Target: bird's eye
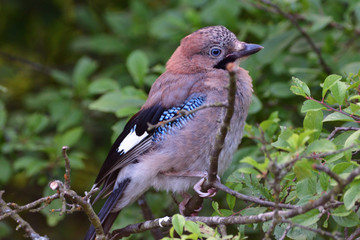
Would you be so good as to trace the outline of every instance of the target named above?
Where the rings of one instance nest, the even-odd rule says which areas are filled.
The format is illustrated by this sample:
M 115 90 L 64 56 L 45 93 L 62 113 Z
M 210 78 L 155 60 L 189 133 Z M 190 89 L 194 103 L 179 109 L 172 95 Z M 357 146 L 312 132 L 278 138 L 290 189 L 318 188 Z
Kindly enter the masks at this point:
M 214 47 L 210 49 L 210 52 L 211 56 L 218 57 L 221 53 L 222 52 L 220 48 L 216 47 Z

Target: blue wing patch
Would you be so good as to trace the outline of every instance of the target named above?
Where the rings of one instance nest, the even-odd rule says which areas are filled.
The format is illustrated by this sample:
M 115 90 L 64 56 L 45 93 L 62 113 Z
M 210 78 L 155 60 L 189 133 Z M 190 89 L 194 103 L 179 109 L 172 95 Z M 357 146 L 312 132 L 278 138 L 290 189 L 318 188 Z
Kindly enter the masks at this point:
M 199 107 L 203 104 L 205 100 L 205 96 L 198 96 L 185 101 L 185 103 L 180 105 L 180 106 L 173 107 L 164 111 L 160 117 L 158 122 L 166 121 L 178 116 L 178 112 L 182 110 L 189 111 L 191 111 Z M 194 118 L 194 113 L 187 115 L 174 119 L 174 121 L 169 122 L 155 129 L 152 139 L 154 141 L 162 141 L 166 134 L 171 134 L 174 130 L 182 128 L 186 123 L 188 121 Z

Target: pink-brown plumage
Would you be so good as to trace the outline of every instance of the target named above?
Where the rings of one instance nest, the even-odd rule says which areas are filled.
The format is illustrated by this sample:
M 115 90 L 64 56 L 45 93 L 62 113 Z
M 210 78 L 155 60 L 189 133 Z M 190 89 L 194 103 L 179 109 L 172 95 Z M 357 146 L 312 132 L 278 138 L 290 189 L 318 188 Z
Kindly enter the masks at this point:
M 120 210 L 138 198 L 147 190 L 152 187 L 158 190 L 163 190 L 180 193 L 186 191 L 198 181 L 200 177 L 176 176 L 169 176 L 162 173 L 169 172 L 203 172 L 208 170 L 210 155 L 222 121 L 225 115 L 225 109 L 220 107 L 205 108 L 196 112 L 190 117 L 184 117 L 175 124 L 169 124 L 155 130 L 148 130 L 147 123 L 156 124 L 164 117 L 176 115 L 176 110 L 187 106 L 193 108 L 206 104 L 223 103 L 227 100 L 229 80 L 228 72 L 224 68 L 228 62 L 239 62 L 242 58 L 259 51 L 262 47 L 258 45 L 247 44 L 236 39 L 235 35 L 223 26 L 215 26 L 201 29 L 185 37 L 167 63 L 165 72 L 153 84 L 146 102 L 140 110 L 128 123 L 111 149 L 96 181 L 94 186 L 105 186 L 99 195 L 109 192 L 110 196 L 99 215 L 106 232 L 108 231 Z M 252 95 L 252 80 L 246 70 L 239 68 L 237 75 L 237 87 L 234 113 L 219 160 L 219 176 L 223 173 L 231 162 L 232 156 L 240 143 L 245 122 Z M 92 227 L 84 239 L 93 239 L 95 234 Z M 140 140 L 129 151 L 128 148 L 131 140 L 136 139 Z M 122 151 L 121 147 L 126 145 L 128 150 Z

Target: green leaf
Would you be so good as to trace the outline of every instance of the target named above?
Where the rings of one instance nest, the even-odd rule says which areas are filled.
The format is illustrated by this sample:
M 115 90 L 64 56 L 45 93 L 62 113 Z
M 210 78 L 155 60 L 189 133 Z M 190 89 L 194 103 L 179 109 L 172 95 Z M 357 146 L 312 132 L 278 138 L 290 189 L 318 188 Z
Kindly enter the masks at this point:
M 303 123 L 304 129 L 309 130 L 316 130 L 310 137 L 309 141 L 311 142 L 315 140 L 316 139 L 318 139 L 322 130 L 323 122 L 322 124 L 323 118 L 323 112 L 320 110 L 316 111 L 308 111 L 305 116 Z
M 274 34 L 269 38 L 265 38 L 266 40 L 262 43 L 261 44 L 264 48 L 256 57 L 259 62 L 263 64 L 267 64 L 271 63 L 273 59 L 280 55 L 287 46 L 291 45 L 291 44 L 295 38 L 299 35 L 298 32 L 294 31 L 295 30 L 291 30 L 289 31 L 283 32 L 279 32 Z
M 26 175 L 28 176 L 32 176 L 39 173 L 42 170 L 49 165 L 49 163 L 41 159 L 36 158 L 36 157 L 29 156 L 25 156 L 20 158 L 19 158 L 15 161 L 14 166 L 14 170 L 16 171 L 21 170 L 25 170 Z
M 212 201 L 212 206 L 215 211 L 217 214 L 221 215 L 220 211 L 219 210 L 219 206 L 218 202 L 214 201 Z
M 50 73 L 51 77 L 57 81 L 59 83 L 65 85 L 70 85 L 72 81 L 71 82 L 71 77 L 66 73 L 62 71 L 56 70 L 52 70 Z
M 144 86 L 144 80 L 147 73 L 149 69 L 149 64 L 148 59 L 143 51 L 139 50 L 135 50 L 128 56 L 126 64 L 128 70 L 133 78 L 136 85 L 140 87 Z
M 144 103 L 146 99 L 146 94 L 142 91 L 129 86 L 130 87 L 123 88 L 119 91 L 115 91 L 109 92 L 103 95 L 98 99 L 90 104 L 89 107 L 92 110 L 107 112 L 111 112 L 115 113 L 123 109 L 135 108 L 139 109 Z
M 260 174 L 258 171 L 253 168 L 249 168 L 243 167 L 241 169 L 240 167 L 237 171 L 241 173 L 249 174 L 253 174 L 258 175 Z
M 360 140 L 360 130 L 357 130 L 357 131 L 353 133 L 349 136 L 345 142 L 344 147 L 345 148 L 349 147 L 353 145 L 355 145 L 356 146 L 352 149 L 348 150 L 344 153 L 346 160 L 350 161 L 352 156 L 352 151 L 355 149 L 359 149 L 360 143 L 359 138 Z
M 81 127 L 76 127 L 69 130 L 62 134 L 56 136 L 55 139 L 54 139 L 58 149 L 61 149 L 62 146 L 68 146 L 70 147 L 76 144 L 80 139 L 83 133 L 83 128 Z
M 201 231 L 199 225 L 196 223 L 192 221 L 186 221 L 185 224 L 185 229 L 188 231 L 197 235 L 196 238 L 197 239 L 202 237 Z
M 271 94 L 277 98 L 288 98 L 292 96 L 292 94 L 290 90 L 289 92 L 289 87 L 290 87 L 288 82 L 273 82 L 270 86 L 269 90 Z
M 252 99 L 249 109 L 248 114 L 254 114 L 258 112 L 262 109 L 262 104 L 259 98 L 254 94 L 252 95 Z
M 354 227 L 359 225 L 360 224 L 359 217 L 353 212 L 352 212 L 347 216 L 343 217 L 333 216 L 332 217 L 335 221 L 335 222 L 341 226 L 346 227 Z
M 75 39 L 72 43 L 71 47 L 76 51 L 89 51 L 94 52 L 100 54 L 106 54 L 113 55 L 122 54 L 127 47 L 120 39 L 115 36 L 108 34 L 104 34 L 100 33 L 102 34 L 97 34 L 90 37 L 79 37 Z
M 48 126 L 49 122 L 50 122 L 48 117 L 44 115 L 37 113 L 33 113 L 27 118 L 26 123 L 26 129 L 29 133 L 36 134 L 40 133 L 43 130 Z
M 353 114 L 360 116 L 360 107 L 359 103 L 356 104 L 350 103 L 350 107 L 344 110 L 346 111 L 346 110 L 350 109 L 351 112 L 348 113 Z M 359 96 L 360 98 L 360 95 Z
M 320 103 L 313 100 L 306 100 L 303 104 L 301 110 L 301 112 L 315 111 L 319 110 L 326 109 L 326 107 Z
M 297 78 L 293 77 L 292 80 L 292 84 L 290 88 L 290 89 L 294 94 L 299 95 L 305 97 L 310 97 L 310 90 L 306 84 L 304 82 Z
M 294 166 L 294 173 L 295 173 L 297 178 L 299 181 L 303 179 L 308 178 L 312 176 L 312 163 L 307 160 L 301 160 L 303 161 L 298 161 Z
M 331 214 L 332 216 L 343 217 L 350 215 L 352 211 L 346 209 L 344 205 L 342 205 L 340 206 L 335 209 L 331 210 Z
M 315 152 L 318 153 L 335 151 L 336 150 L 336 146 L 332 141 L 325 139 L 319 139 L 321 140 L 316 140 L 310 144 L 309 145 L 306 150 L 307 153 L 311 153 Z
M 320 185 L 323 190 L 323 191 L 327 191 L 327 190 L 329 186 L 330 177 L 325 173 L 324 172 L 320 172 L 319 179 Z
M 342 78 L 342 76 L 334 74 L 330 75 L 324 80 L 323 86 L 322 97 L 323 98 L 324 98 L 328 90 L 334 85 L 335 85 L 336 82 L 341 80 Z
M 95 61 L 86 56 L 81 58 L 80 58 L 76 64 L 73 74 L 73 79 L 74 85 L 78 91 L 84 91 L 84 87 L 86 89 L 87 84 L 89 76 L 97 69 L 98 65 Z
M 26 175 L 30 177 L 38 173 L 49 165 L 49 163 L 45 161 L 44 160 L 29 156 L 25 156 L 17 159 L 16 160 L 14 164 L 14 170 L 18 171 L 19 170 L 25 170 Z
M 183 230 L 185 225 L 185 220 L 184 216 L 183 216 L 179 214 L 175 214 L 172 218 L 172 225 L 173 225 L 176 232 L 181 236 L 183 234 Z
M 316 194 L 316 177 L 309 177 L 311 178 L 306 178 L 300 181 L 296 184 L 296 192 L 299 199 L 301 199 L 307 196 L 314 196 L 312 195 Z
M 259 163 L 256 161 L 251 157 L 248 156 L 246 157 L 241 160 L 240 159 L 240 163 L 246 163 L 253 166 L 254 167 L 260 170 L 261 171 L 266 171 L 269 160 L 267 158 L 264 163 Z
M 353 171 L 354 167 L 354 165 L 350 162 L 342 162 L 333 166 L 331 170 L 335 173 L 339 175 L 341 177 L 345 178 Z
M 349 210 L 354 206 L 356 201 L 360 200 L 360 181 L 356 181 L 351 184 L 349 189 L 345 192 L 344 197 L 344 204 L 347 210 Z
M 110 78 L 100 78 L 98 79 L 97 79 L 89 85 L 88 90 L 89 93 L 92 94 L 101 94 L 107 92 L 118 90 L 120 90 L 119 85 L 116 81 Z
M 304 230 L 303 228 L 298 227 L 294 227 L 290 229 L 290 230 L 287 234 L 288 239 L 305 240 L 315 240 L 317 235 L 317 233 L 316 232 Z M 314 229 L 315 229 L 319 228 L 318 227 L 316 223 L 307 227 Z M 281 235 L 279 238 L 276 239 L 280 239 Z
M 346 90 L 348 86 L 343 82 L 339 81 L 331 86 L 330 89 L 330 90 L 333 95 L 335 99 L 337 104 L 342 105 L 344 102 L 346 94 Z
M 281 132 L 279 136 L 277 141 L 273 143 L 272 142 L 272 146 L 277 147 L 275 148 L 281 149 L 286 151 L 290 151 L 291 150 L 290 146 L 288 142 L 288 139 L 294 134 L 293 131 L 288 128 L 281 126 Z
M 346 115 L 339 112 L 334 112 L 332 113 L 328 115 L 327 115 L 323 121 L 324 122 L 337 121 L 354 122 L 355 120 L 351 117 Z
M 2 156 L 0 156 L 0 185 L 3 184 L 4 184 L 9 180 L 12 175 L 12 169 L 10 164 L 9 161 Z
M 311 32 L 318 32 L 327 26 L 333 19 L 331 16 L 325 16 L 321 14 L 312 14 L 311 20 L 312 20 Z
M 300 224 L 304 226 L 309 226 L 319 221 L 320 217 L 320 213 L 318 209 L 314 209 L 305 213 L 292 218 L 290 219 L 295 223 Z
M 226 194 L 226 201 L 228 205 L 230 210 L 233 210 L 235 206 L 236 200 L 237 199 L 233 196 L 229 194 Z
M 359 71 L 360 67 L 360 63 L 359 61 L 357 62 L 352 62 L 348 63 L 344 66 L 341 68 L 341 72 L 352 73 L 357 74 Z
M 241 215 L 244 216 L 250 216 L 257 215 L 263 213 L 267 211 L 267 208 L 265 207 L 249 207 L 251 208 L 246 208 L 241 211 Z

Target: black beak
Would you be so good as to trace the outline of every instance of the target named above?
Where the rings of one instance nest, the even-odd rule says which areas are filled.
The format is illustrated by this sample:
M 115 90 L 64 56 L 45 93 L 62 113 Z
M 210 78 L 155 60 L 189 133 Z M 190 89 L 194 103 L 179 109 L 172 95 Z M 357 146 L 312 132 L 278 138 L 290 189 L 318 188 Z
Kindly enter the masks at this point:
M 252 44 L 245 43 L 245 48 L 239 51 L 228 54 L 226 57 L 217 64 L 214 67 L 214 68 L 223 69 L 225 70 L 227 64 L 231 62 L 233 62 L 240 58 L 248 56 L 254 54 L 263 49 L 262 45 Z
M 245 43 L 245 48 L 241 50 L 234 53 L 228 55 L 228 56 L 226 57 L 231 56 L 237 59 L 239 58 L 248 56 L 254 54 L 263 49 L 264 48 L 260 45 L 255 44 L 251 44 Z

